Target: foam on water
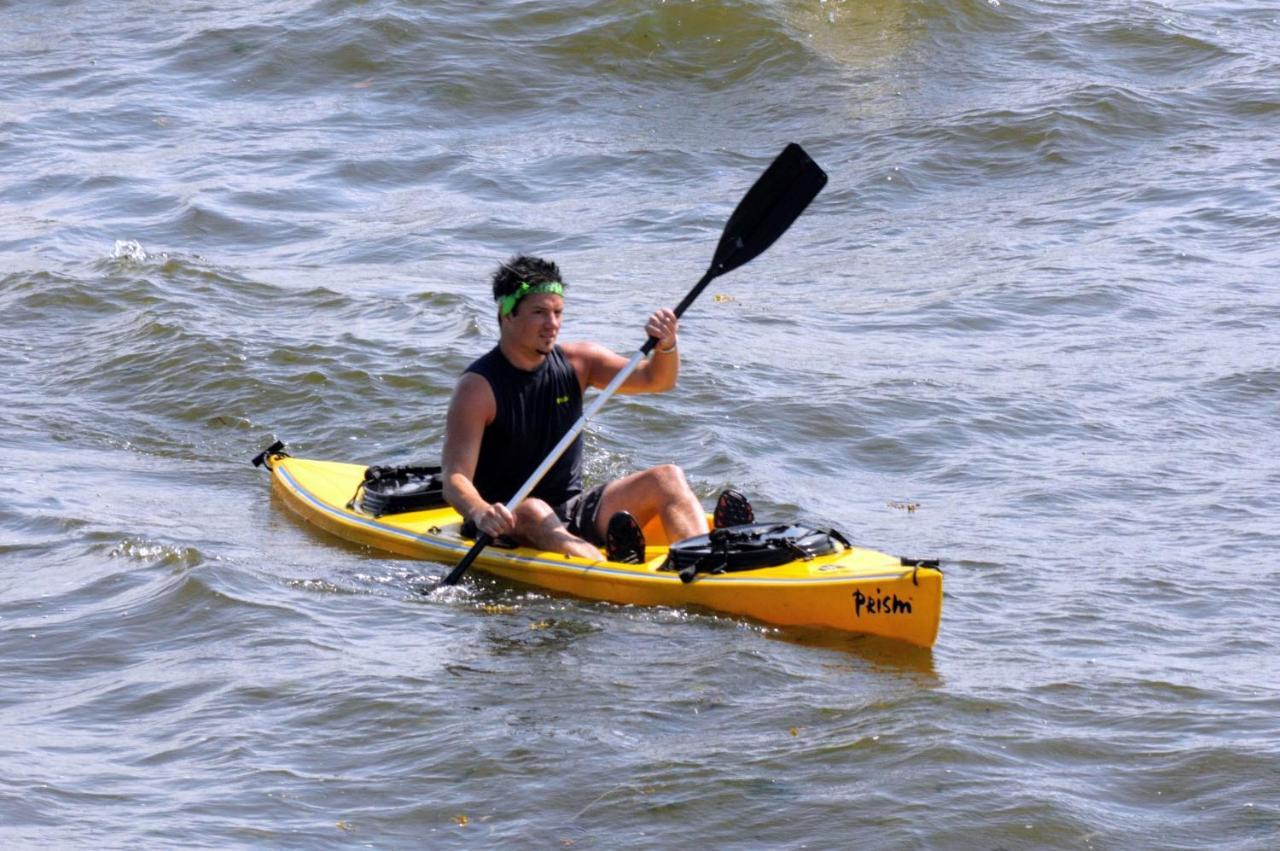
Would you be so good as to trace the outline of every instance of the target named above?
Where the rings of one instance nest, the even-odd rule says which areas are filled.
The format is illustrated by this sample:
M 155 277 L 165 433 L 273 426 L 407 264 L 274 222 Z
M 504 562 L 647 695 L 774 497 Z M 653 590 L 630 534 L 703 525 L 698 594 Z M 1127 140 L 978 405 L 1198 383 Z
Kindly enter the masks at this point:
M 139 264 L 147 260 L 148 256 L 140 243 L 134 240 L 116 240 L 110 256 L 114 259 L 124 259 Z

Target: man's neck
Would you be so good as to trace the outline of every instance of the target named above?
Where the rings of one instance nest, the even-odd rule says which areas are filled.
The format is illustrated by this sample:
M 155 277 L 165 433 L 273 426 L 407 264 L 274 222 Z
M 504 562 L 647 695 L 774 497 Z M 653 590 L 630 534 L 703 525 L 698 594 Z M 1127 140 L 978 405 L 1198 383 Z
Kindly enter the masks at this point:
M 522 370 L 531 372 L 543 364 L 548 356 L 535 350 L 521 348 L 504 340 L 499 342 L 499 347 L 506 359 L 515 367 Z

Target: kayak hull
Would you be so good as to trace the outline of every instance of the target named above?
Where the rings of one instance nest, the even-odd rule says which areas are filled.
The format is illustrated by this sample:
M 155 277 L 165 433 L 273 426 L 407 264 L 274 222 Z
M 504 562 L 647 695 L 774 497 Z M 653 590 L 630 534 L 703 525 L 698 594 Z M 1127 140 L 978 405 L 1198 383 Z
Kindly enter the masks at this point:
M 640 565 L 588 560 L 524 548 L 506 549 L 491 546 L 482 552 L 472 567 L 497 577 L 572 596 L 629 605 L 705 608 L 777 626 L 815 628 L 881 636 L 928 648 L 935 643 L 941 618 L 942 574 L 932 567 L 904 566 L 900 558 L 857 546 L 832 554 L 769 568 L 720 574 L 701 574 L 692 582 L 684 583 L 675 572 L 660 570 L 667 550 L 663 541 L 646 549 L 647 561 Z M 365 466 L 297 458 L 279 454 L 266 456 L 274 489 L 289 508 L 307 521 L 343 539 L 414 558 L 454 565 L 470 550 L 473 542 L 460 534 L 461 517 L 449 507 L 374 518 L 348 506 L 364 476 Z M 653 542 L 662 537 L 657 530 L 646 529 L 646 539 Z

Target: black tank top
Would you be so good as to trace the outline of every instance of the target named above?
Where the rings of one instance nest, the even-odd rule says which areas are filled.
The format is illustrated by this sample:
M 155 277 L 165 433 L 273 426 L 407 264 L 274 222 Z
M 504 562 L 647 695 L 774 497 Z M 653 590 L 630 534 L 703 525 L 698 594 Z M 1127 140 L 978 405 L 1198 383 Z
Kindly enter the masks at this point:
M 491 351 L 471 364 L 466 370 L 484 377 L 491 386 L 496 402 L 496 417 L 484 430 L 473 483 L 484 500 L 507 503 L 582 414 L 582 394 L 577 375 L 559 346 L 555 346 L 543 363 L 532 371 L 521 370 L 510 363 L 496 345 Z M 556 507 L 581 492 L 582 437 L 580 434 L 529 495 Z

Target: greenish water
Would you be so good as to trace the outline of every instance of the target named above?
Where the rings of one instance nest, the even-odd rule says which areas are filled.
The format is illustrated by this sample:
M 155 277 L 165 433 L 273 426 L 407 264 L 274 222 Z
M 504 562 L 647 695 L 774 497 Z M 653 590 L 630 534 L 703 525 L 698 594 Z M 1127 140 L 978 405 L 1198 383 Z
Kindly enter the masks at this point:
M 1274 848 L 1280 829 L 1277 548 L 1280 543 L 1280 146 L 1280 15 L 1250 4 L 628 0 L 487 5 L 393 0 L 112 4 L 0 1 L 0 472 L 0 841 L 7 847 L 453 847 Z M 879 550 L 944 558 L 947 596 L 938 646 L 930 653 L 873 640 L 777 631 L 712 615 L 561 600 L 474 576 L 459 595 L 425 599 L 414 590 L 445 570 L 344 544 L 292 518 L 247 459 L 278 437 L 299 454 L 371 463 L 435 458 L 454 376 L 495 340 L 485 280 L 495 262 L 524 249 L 557 259 L 571 288 L 565 334 L 632 351 L 654 306 L 674 304 L 703 272 L 733 203 L 787 141 L 799 141 L 831 175 L 827 190 L 770 253 L 716 282 L 683 322 L 681 386 L 667 395 L 613 399 L 588 437 L 591 480 L 675 460 L 707 503 L 727 484 L 748 492 L 760 513 L 830 522 Z

